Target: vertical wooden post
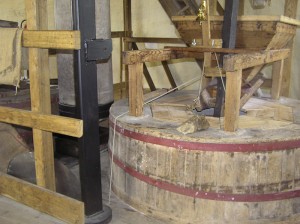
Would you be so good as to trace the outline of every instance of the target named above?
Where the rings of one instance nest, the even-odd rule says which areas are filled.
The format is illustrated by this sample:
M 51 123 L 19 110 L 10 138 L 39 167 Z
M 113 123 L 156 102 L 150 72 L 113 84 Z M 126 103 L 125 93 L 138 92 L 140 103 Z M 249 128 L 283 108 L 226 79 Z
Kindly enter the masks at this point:
M 216 0 L 210 0 L 208 6 L 209 4 L 209 14 L 212 15 L 217 15 L 217 5 L 218 1 Z
M 286 47 L 291 49 L 290 57 L 287 59 L 285 61 L 284 65 L 285 69 L 283 72 L 283 77 L 281 89 L 281 95 L 284 96 L 288 97 L 290 93 L 291 73 L 292 59 L 292 55 L 293 55 L 292 51 L 294 44 L 294 37 L 293 40 L 290 41 Z M 298 0 L 285 0 L 284 15 L 291 18 L 296 18 L 297 12 Z
M 207 0 L 208 1 L 207 8 L 207 21 L 200 22 L 202 23 L 202 33 L 203 43 L 204 47 L 211 47 L 210 44 L 211 37 L 210 14 L 209 15 L 210 9 L 210 2 L 211 1 Z M 204 66 L 207 67 L 211 67 L 211 53 L 209 52 L 205 52 L 204 55 Z
M 131 37 L 132 35 L 132 24 L 131 5 L 131 0 L 123 0 L 123 7 L 124 25 L 125 37 Z M 124 65 L 125 69 L 125 88 L 126 96 L 128 96 L 129 86 L 129 70 L 127 65 Z M 131 49 L 131 43 L 126 42 L 125 44 L 124 42 L 124 51 L 132 50 Z
M 233 132 L 237 129 L 238 125 L 239 112 L 240 108 L 241 87 L 242 79 L 242 70 L 236 70 L 238 71 L 231 72 L 227 72 L 226 74 L 227 80 L 226 84 L 225 105 L 225 111 L 224 130 L 226 131 Z
M 272 72 L 272 86 L 271 93 L 272 99 L 278 100 L 280 96 L 280 90 L 281 90 L 283 74 L 284 60 L 280 60 L 273 63 Z
M 31 105 L 32 111 L 47 114 L 51 114 L 50 86 L 49 65 L 48 49 L 39 49 L 31 48 L 29 51 L 29 63 L 30 85 Z M 44 187 L 51 190 L 55 191 L 54 155 L 52 133 L 35 129 L 33 129 L 33 136 L 35 157 L 36 177 L 37 185 Z M 27 0 L 25 1 L 27 20 L 27 26 L 29 30 L 47 30 L 48 26 L 47 13 L 47 0 Z
M 134 116 L 141 116 L 143 113 L 143 81 L 143 63 L 135 63 L 137 64 L 128 65 L 129 71 L 129 115 Z

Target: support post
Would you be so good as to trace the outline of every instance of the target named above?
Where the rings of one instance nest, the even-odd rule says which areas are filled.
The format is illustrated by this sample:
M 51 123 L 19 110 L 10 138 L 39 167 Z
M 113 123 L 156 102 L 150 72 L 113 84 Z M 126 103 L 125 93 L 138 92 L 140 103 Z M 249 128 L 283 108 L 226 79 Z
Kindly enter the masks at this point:
M 81 181 L 81 189 L 82 199 L 85 204 L 86 223 L 107 223 L 111 218 L 111 211 L 108 207 L 104 207 L 102 203 L 101 171 L 100 166 L 99 136 L 98 116 L 97 77 L 97 72 L 96 61 L 87 61 L 86 48 L 85 49 L 87 41 L 96 39 L 95 6 L 95 0 L 73 0 L 73 22 L 75 30 L 80 30 L 81 34 L 81 49 L 74 52 L 74 58 L 75 91 L 76 95 L 76 116 L 83 120 L 83 137 L 79 138 L 78 142 L 79 148 L 80 177 Z
M 136 63 L 134 64 L 128 65 L 129 71 L 129 115 L 139 117 L 137 116 L 142 116 L 143 112 L 143 102 L 144 104 L 143 97 L 143 84 L 142 80 L 143 76 L 142 77 L 143 71 L 143 63 Z
M 236 70 L 238 71 L 231 72 L 227 72 L 226 75 L 227 79 L 226 86 L 225 106 L 224 131 L 235 132 L 238 126 L 238 122 L 240 106 L 241 89 L 242 77 L 242 70 Z
M 124 25 L 125 37 L 132 37 L 132 25 L 131 6 L 131 0 L 123 0 L 123 7 Z M 128 96 L 129 86 L 129 70 L 127 65 L 125 65 L 125 88 L 126 96 Z M 127 42 L 126 42 L 124 44 L 124 51 L 132 50 L 130 49 L 132 48 L 131 43 Z
M 155 85 L 152 79 L 147 67 L 145 63 L 143 63 L 143 73 L 146 80 L 148 84 L 151 91 L 155 91 L 156 89 Z M 132 42 L 132 46 L 133 50 L 139 50 L 137 44 L 134 42 Z
M 29 51 L 29 60 L 30 84 L 31 106 L 32 111 L 47 114 L 51 114 L 50 84 L 49 65 L 49 57 L 47 49 L 30 48 Z M 52 133 L 50 132 L 40 130 L 33 128 L 33 136 L 35 156 L 36 177 L 37 185 L 55 191 L 54 157 Z M 47 0 L 26 0 L 25 2 L 27 18 L 27 26 L 29 30 L 47 30 L 48 26 L 47 13 Z
M 273 63 L 272 72 L 272 86 L 271 93 L 272 99 L 278 100 L 280 96 L 280 91 L 281 89 L 283 76 L 284 60 L 280 60 Z
M 222 37 L 223 43 L 222 47 L 225 48 L 235 48 L 236 39 L 237 19 L 239 7 L 239 0 L 226 0 L 225 3 L 225 10 L 223 26 Z M 223 112 L 223 107 L 224 101 L 225 91 L 223 88 L 223 83 L 221 79 L 222 78 L 217 78 L 217 90 L 216 105 L 214 113 L 214 117 L 218 117 L 222 116 Z M 220 66 L 224 65 L 223 64 L 223 58 L 221 55 L 221 59 Z
M 293 53 L 292 50 L 294 46 L 294 38 L 291 40 L 290 40 L 286 47 L 287 48 L 291 49 L 291 57 L 288 58 L 284 63 L 285 70 L 283 72 L 283 77 L 281 89 L 281 95 L 287 97 L 289 97 L 290 93 L 291 76 L 292 64 L 292 58 Z M 285 16 L 292 18 L 296 18 L 297 12 L 298 0 L 285 0 L 284 15 Z

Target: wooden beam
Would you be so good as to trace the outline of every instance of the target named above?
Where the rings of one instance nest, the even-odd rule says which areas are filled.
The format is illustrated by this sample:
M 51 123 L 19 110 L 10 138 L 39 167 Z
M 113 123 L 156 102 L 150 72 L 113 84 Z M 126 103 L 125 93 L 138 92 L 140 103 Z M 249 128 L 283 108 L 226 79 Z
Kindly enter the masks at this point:
M 227 80 L 226 84 L 225 105 L 224 131 L 235 132 L 238 127 L 239 114 L 240 106 L 241 86 L 242 80 L 242 70 L 236 70 L 238 71 L 231 72 L 227 72 L 226 74 Z
M 123 0 L 123 15 L 124 27 L 125 37 L 131 37 L 132 35 L 132 7 L 131 0 Z M 122 63 L 126 65 L 124 67 L 125 73 L 124 71 L 125 77 L 125 88 L 126 96 L 128 96 L 129 90 L 129 70 L 127 65 L 125 64 L 127 63 Z M 132 49 L 132 47 L 131 43 L 124 43 L 124 51 L 128 51 Z
M 237 49 L 223 48 L 205 47 L 178 47 L 166 46 L 165 49 L 169 49 L 173 51 L 180 52 L 195 52 L 202 53 L 207 52 L 216 53 L 233 54 L 248 53 L 260 51 L 263 49 L 256 49 L 258 48 L 252 49 L 253 48 L 245 49 Z
M 173 59 L 177 58 L 176 57 L 176 55 L 172 54 L 172 51 L 167 49 L 165 50 L 148 50 L 130 51 L 126 51 L 122 53 L 123 55 L 123 64 L 129 65 L 131 64 L 148 62 L 161 61 L 165 61 Z
M 31 107 L 32 111 L 40 113 L 51 114 L 50 86 L 49 65 L 49 60 L 48 49 L 29 48 L 29 61 L 30 83 Z M 35 161 L 37 185 L 44 187 L 51 190 L 55 191 L 55 183 L 54 160 L 53 142 L 52 133 L 46 131 L 42 131 L 37 129 L 33 129 L 33 137 L 35 156 Z M 48 26 L 47 13 L 47 0 L 25 0 L 25 4 L 27 20 L 27 26 L 28 30 L 47 30 Z
M 217 48 L 205 48 L 199 47 L 195 48 L 177 47 L 166 47 L 165 49 L 155 50 L 148 50 L 130 51 L 126 51 L 122 53 L 122 58 L 123 64 L 131 64 L 149 62 L 161 61 L 165 61 L 173 59 L 186 58 L 203 58 L 203 54 L 204 52 L 227 53 L 247 53 L 257 51 L 257 49 L 239 49 Z
M 23 47 L 34 48 L 56 49 L 63 49 L 76 50 L 80 49 L 80 32 L 78 31 L 45 31 L 47 30 L 41 31 L 34 31 L 24 30 L 22 39 Z
M 79 138 L 83 133 L 83 124 L 82 120 L 53 115 L 49 115 L 31 111 L 12 108 L 4 107 L 0 106 L 0 122 L 3 122 L 22 126 L 50 132 L 62 134 Z
M 257 90 L 260 88 L 264 81 L 263 79 L 258 79 L 251 88 L 250 87 L 247 91 L 242 97 L 240 101 L 240 109 L 244 106 Z
M 289 56 L 290 50 L 288 49 L 284 49 L 280 50 L 275 50 L 265 51 L 261 53 L 242 54 L 234 55 L 228 55 L 224 57 L 224 64 L 223 69 L 226 71 L 233 71 L 252 67 L 269 63 L 285 59 Z
M 281 89 L 283 76 L 284 60 L 281 60 L 273 63 L 272 72 L 272 84 L 271 95 L 272 99 L 278 100 L 280 96 L 280 91 Z
M 143 97 L 143 79 L 142 81 L 143 75 L 143 64 L 141 63 L 135 63 L 137 64 L 132 64 L 128 65 L 129 71 L 129 115 L 139 117 L 137 116 L 142 116 L 143 112 L 143 106 L 144 102 Z
M 284 66 L 285 70 L 283 72 L 283 78 L 281 88 L 281 95 L 287 97 L 289 97 L 290 93 L 291 74 L 292 70 L 292 57 L 291 57 L 286 60 L 285 59 Z M 298 0 L 285 0 L 284 15 L 291 18 L 296 18 L 297 14 L 297 12 Z M 290 49 L 291 49 L 291 55 L 293 55 L 292 51 L 294 46 L 294 37 L 293 39 L 289 41 L 288 45 L 286 47 Z
M 83 224 L 85 216 L 84 215 L 84 203 L 76 200 L 40 187 L 0 172 L 0 194 L 4 196 L 12 199 L 18 202 L 28 206 L 36 210 L 54 217 L 59 219 L 67 223 L 74 223 Z
M 146 37 L 127 37 L 123 39 L 125 40 L 123 41 L 131 43 L 133 42 L 138 43 L 169 43 L 180 44 L 184 43 L 182 39 L 178 38 L 164 38 Z
M 170 69 L 167 61 L 162 61 L 162 64 L 165 72 L 167 76 L 169 81 L 172 88 L 176 88 L 177 86 L 177 85 L 174 79 Z
M 226 72 L 221 68 L 215 67 L 208 67 L 206 68 L 205 69 L 205 77 L 225 77 Z
M 155 91 L 156 89 L 155 85 L 152 79 L 147 67 L 145 63 L 143 63 L 143 73 L 146 80 L 148 84 L 151 91 Z M 138 47 L 136 43 L 134 42 L 132 42 L 132 46 L 133 50 L 138 50 Z
M 118 38 L 125 37 L 125 31 L 115 31 L 111 32 L 111 38 Z
M 210 0 L 209 3 L 209 14 L 212 15 L 217 15 L 217 6 L 218 0 Z

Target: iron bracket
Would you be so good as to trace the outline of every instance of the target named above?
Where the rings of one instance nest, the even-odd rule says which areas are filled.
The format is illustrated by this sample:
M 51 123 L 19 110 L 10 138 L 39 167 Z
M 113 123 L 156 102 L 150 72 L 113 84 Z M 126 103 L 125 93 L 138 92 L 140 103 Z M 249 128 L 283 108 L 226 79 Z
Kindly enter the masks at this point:
M 111 56 L 112 50 L 112 39 L 92 39 L 94 40 L 89 40 L 85 41 L 85 45 L 84 43 L 85 49 L 86 60 L 87 62 L 94 61 L 105 60 L 109 58 Z

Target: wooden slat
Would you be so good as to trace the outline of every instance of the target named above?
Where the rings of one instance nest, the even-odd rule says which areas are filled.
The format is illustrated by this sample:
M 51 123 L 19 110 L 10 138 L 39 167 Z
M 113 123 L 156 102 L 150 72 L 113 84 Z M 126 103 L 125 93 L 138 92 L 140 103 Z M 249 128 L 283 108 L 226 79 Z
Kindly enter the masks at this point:
M 226 75 L 227 79 L 226 83 L 225 104 L 225 112 L 224 125 L 224 129 L 225 131 L 234 132 L 238 128 L 238 124 L 240 105 L 241 88 L 242 76 L 242 70 L 238 70 L 238 71 L 231 72 L 227 72 Z
M 233 49 L 227 48 L 203 47 L 178 47 L 166 46 L 165 49 L 169 49 L 176 52 L 182 52 L 180 51 L 190 52 L 194 52 L 203 53 L 205 52 L 230 54 L 247 53 L 256 52 L 261 50 L 263 49 Z
M 147 37 L 134 37 L 130 38 L 124 38 L 124 41 L 127 42 L 144 43 L 173 43 L 180 44 L 184 43 L 181 39 L 177 38 L 163 38 Z
M 234 55 L 228 55 L 224 57 L 224 65 L 223 67 L 225 71 L 233 71 L 243 69 L 273 62 L 285 59 L 289 56 L 290 50 L 288 49 L 284 49 L 280 50 L 273 50 L 267 51 L 260 53 L 242 54 Z
M 49 65 L 49 60 L 48 49 L 29 48 L 29 61 L 30 83 L 31 107 L 32 111 L 40 113 L 51 114 L 50 84 Z M 33 129 L 33 138 L 35 154 L 35 164 L 37 185 L 44 187 L 51 190 L 55 191 L 54 153 L 52 133 L 46 131 L 42 131 L 37 129 Z M 48 26 L 47 13 L 47 0 L 25 0 L 26 13 L 27 19 L 27 28 L 30 30 L 47 30 Z
M 167 61 L 162 61 L 162 65 L 169 81 L 172 88 L 176 88 L 177 86 L 177 85 L 172 74 Z
M 112 31 L 111 34 L 111 38 L 118 38 L 125 37 L 125 31 Z
M 263 83 L 264 82 L 263 79 L 258 79 L 251 88 L 250 87 L 247 91 L 242 97 L 240 101 L 240 109 L 242 108 L 253 95 L 260 87 Z
M 51 191 L 13 177 L 0 172 L 0 194 L 37 210 L 43 213 L 45 213 L 68 223 L 84 224 L 84 206 L 83 202 L 78 201 Z
M 131 65 L 128 66 L 129 70 L 129 115 L 134 116 L 141 116 L 143 113 L 143 102 L 144 104 L 143 95 L 143 84 L 142 80 L 143 70 L 143 65 L 142 63 L 139 63 Z
M 300 26 L 300 21 L 295 19 L 289 18 L 290 17 L 279 15 L 281 16 L 259 15 L 245 15 L 241 16 L 238 16 L 238 21 L 245 21 L 247 22 L 252 21 L 263 22 L 261 21 L 270 22 L 268 21 L 281 22 L 297 26 Z M 173 22 L 186 21 L 196 21 L 198 17 L 196 16 L 173 16 L 172 19 Z M 211 16 L 211 21 L 223 21 L 223 16 Z
M 151 91 L 155 91 L 156 89 L 155 85 L 150 74 L 150 72 L 149 72 L 147 67 L 145 63 L 143 63 L 143 73 L 146 80 L 148 84 Z M 139 50 L 137 45 L 134 41 L 132 44 L 132 48 L 135 50 Z
M 247 53 L 255 51 L 257 51 L 257 49 L 238 49 L 216 48 L 205 48 L 199 47 L 195 48 L 177 47 L 166 47 L 166 49 L 160 50 L 147 50 L 131 51 L 127 51 L 123 52 L 122 58 L 123 64 L 131 64 L 148 62 L 161 61 L 165 61 L 173 59 L 186 58 L 203 58 L 203 54 L 204 52 L 227 53 Z
M 274 63 L 273 62 L 272 75 L 272 84 L 271 95 L 273 99 L 277 100 L 279 99 L 282 82 L 283 76 L 284 60 L 280 60 L 282 61 L 278 61 Z
M 23 47 L 34 48 L 56 49 L 65 49 L 76 50 L 80 49 L 80 31 L 45 31 L 47 30 L 41 31 L 36 31 L 24 30 L 23 35 L 22 44 L 23 42 Z
M 204 69 L 206 70 L 205 71 L 204 75 L 207 77 L 225 77 L 225 73 L 226 73 L 222 68 L 214 67 L 208 67 Z
M 32 128 L 50 132 L 62 134 L 75 137 L 81 137 L 83 133 L 83 124 L 82 120 L 53 115 L 42 114 L 42 113 L 12 108 L 4 107 L 0 107 L 0 121 L 3 122 Z
M 176 58 L 176 57 L 171 51 L 171 50 L 166 49 L 168 50 L 149 50 L 131 51 L 127 51 L 123 52 L 123 64 L 129 64 L 127 65 L 138 63 L 150 62 L 157 61 L 165 61 L 170 60 Z

